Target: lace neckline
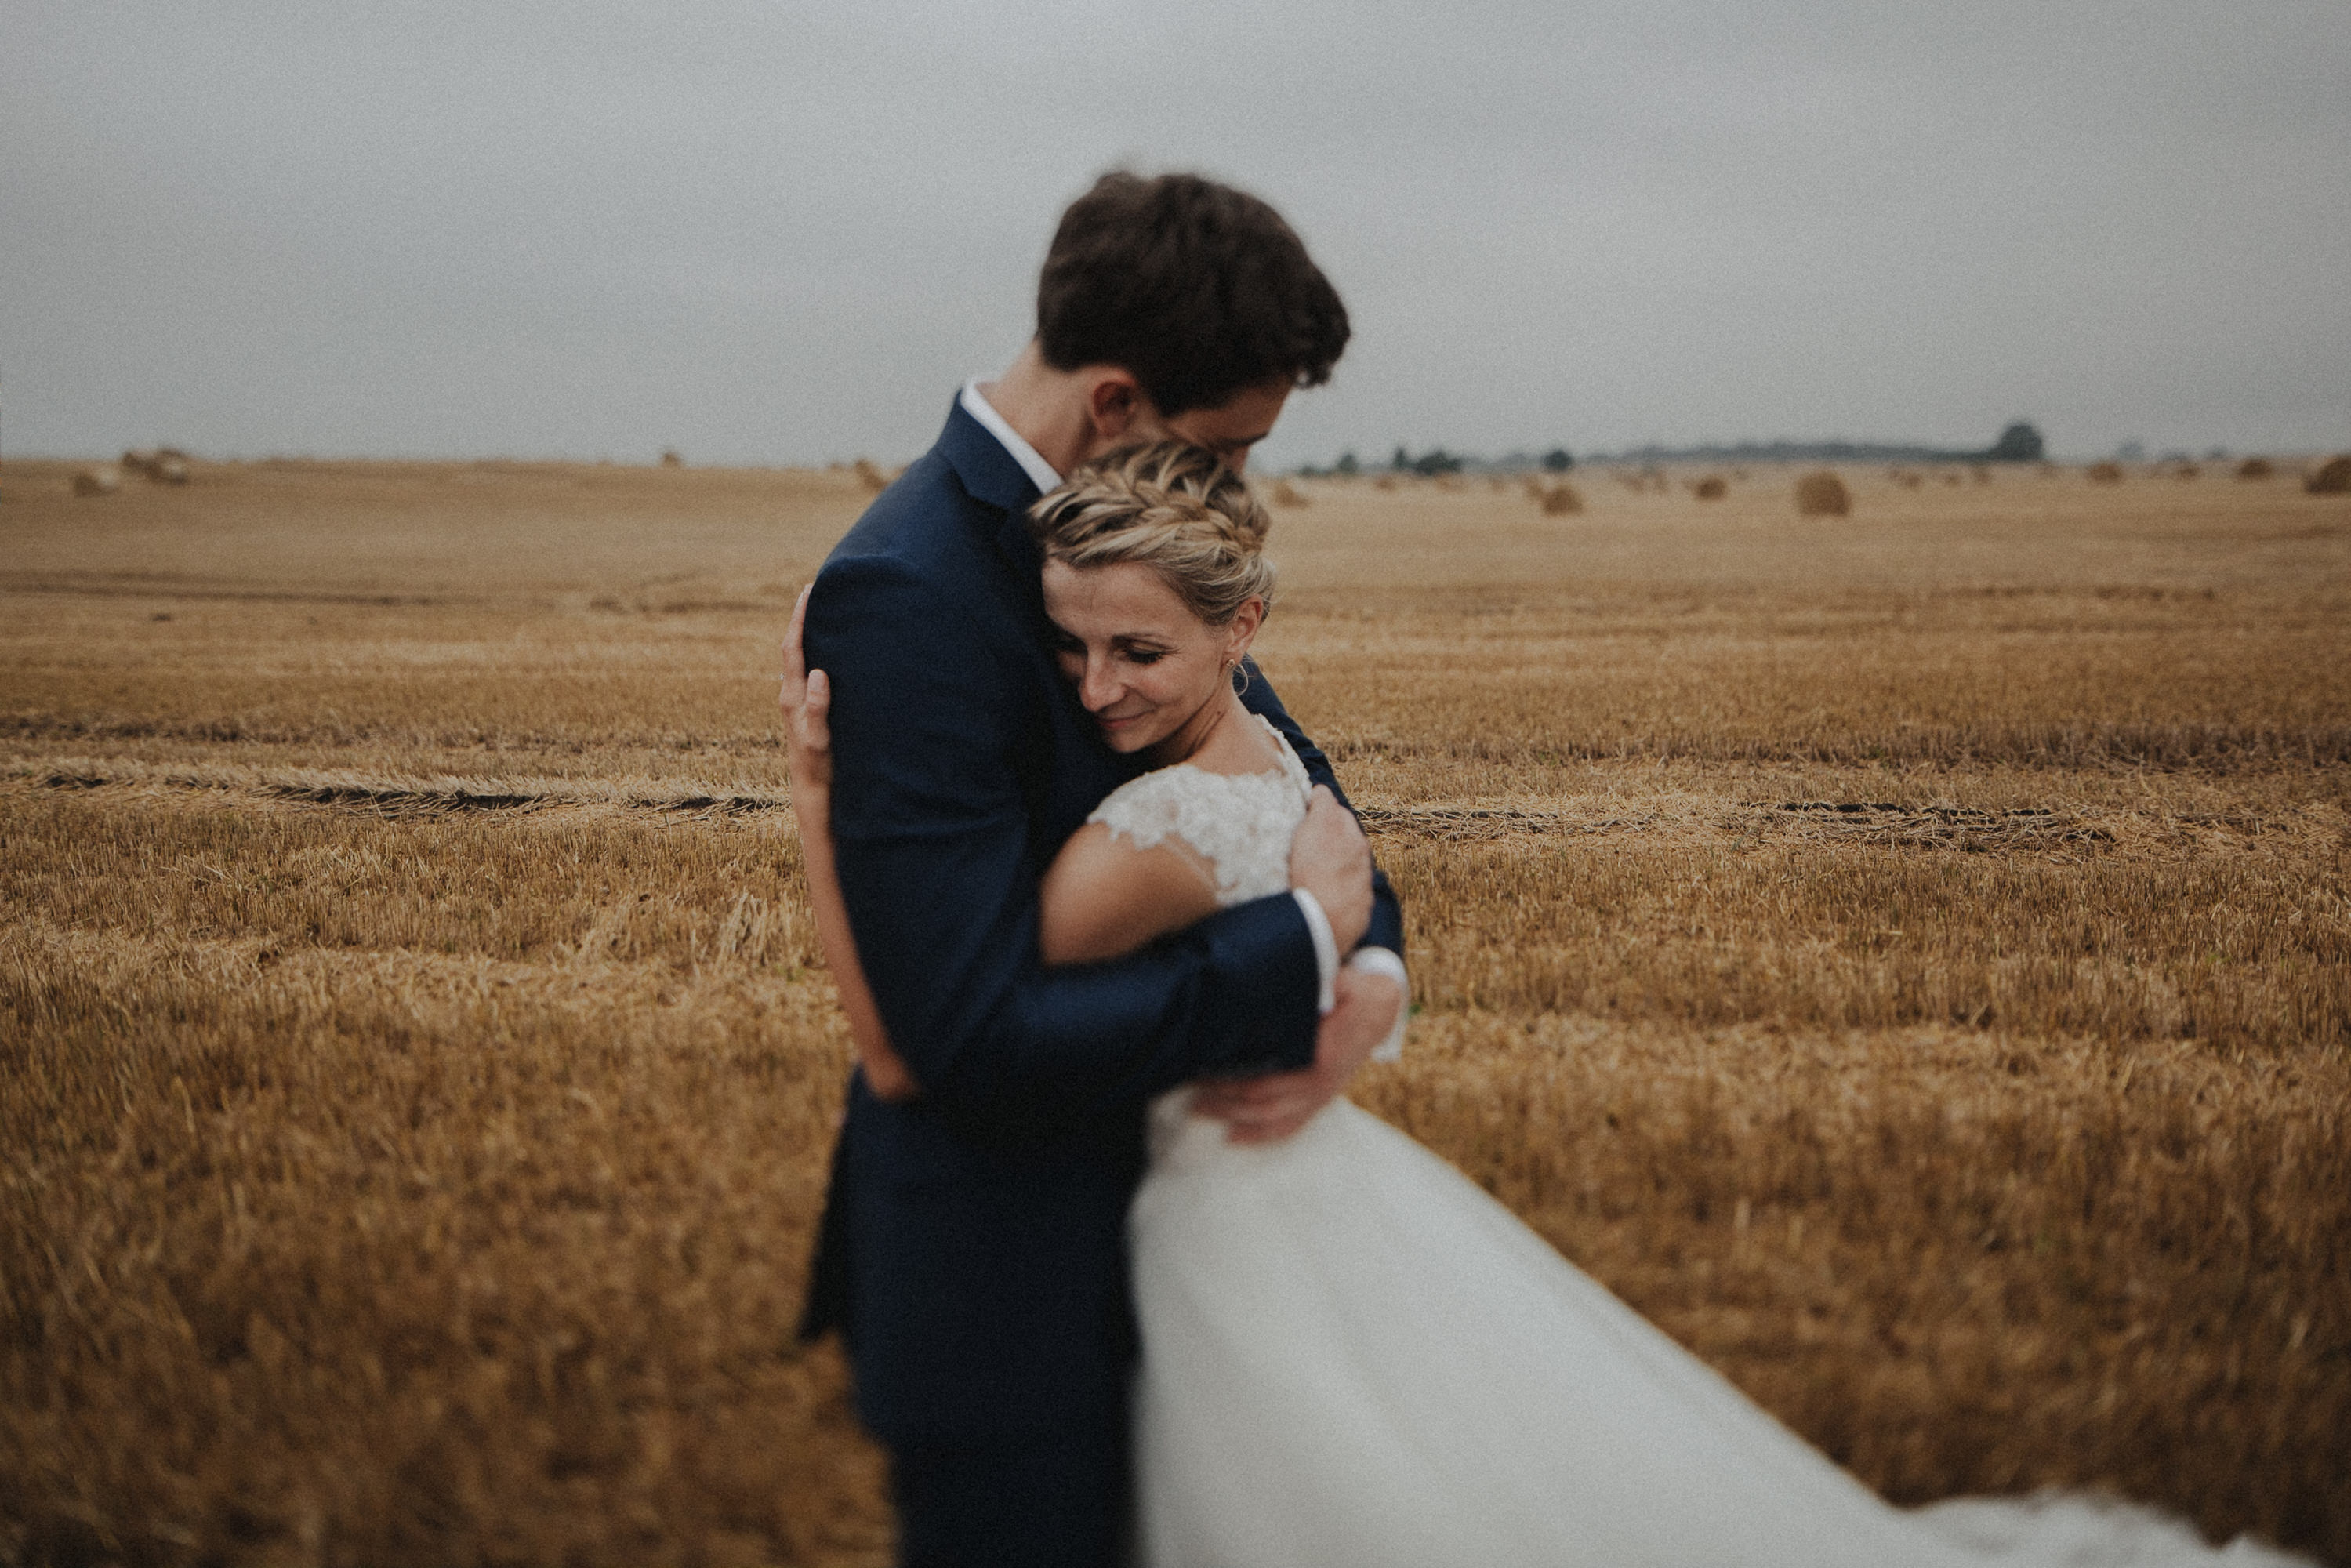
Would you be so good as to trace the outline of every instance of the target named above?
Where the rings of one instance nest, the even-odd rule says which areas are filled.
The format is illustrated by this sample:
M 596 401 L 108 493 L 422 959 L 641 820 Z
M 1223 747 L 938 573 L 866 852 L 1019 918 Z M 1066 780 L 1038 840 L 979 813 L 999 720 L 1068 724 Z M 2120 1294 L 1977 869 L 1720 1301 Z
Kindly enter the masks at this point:
M 1269 768 L 1242 773 L 1220 773 L 1187 760 L 1168 765 L 1137 777 L 1147 778 L 1156 774 L 1171 774 L 1186 771 L 1212 779 L 1286 779 L 1296 781 L 1302 777 L 1303 768 L 1285 736 L 1262 714 L 1249 714 L 1251 717 L 1273 741 L 1277 749 L 1276 760 Z

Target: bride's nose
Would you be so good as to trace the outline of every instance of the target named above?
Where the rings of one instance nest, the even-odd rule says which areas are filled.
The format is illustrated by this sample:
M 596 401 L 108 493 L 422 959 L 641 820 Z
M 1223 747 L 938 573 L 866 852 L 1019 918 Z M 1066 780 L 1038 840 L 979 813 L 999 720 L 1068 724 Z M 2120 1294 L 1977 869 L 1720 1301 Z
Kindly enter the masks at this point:
M 1123 685 L 1116 676 L 1113 661 L 1089 656 L 1080 684 L 1079 693 L 1081 706 L 1092 713 L 1100 713 L 1113 705 L 1123 694 Z

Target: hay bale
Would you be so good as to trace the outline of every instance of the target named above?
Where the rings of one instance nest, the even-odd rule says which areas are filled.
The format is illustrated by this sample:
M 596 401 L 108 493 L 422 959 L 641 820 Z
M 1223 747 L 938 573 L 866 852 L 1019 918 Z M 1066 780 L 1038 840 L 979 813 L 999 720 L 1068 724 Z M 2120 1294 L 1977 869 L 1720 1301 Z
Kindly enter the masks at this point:
M 1274 505 L 1284 507 L 1301 507 L 1311 504 L 1310 497 L 1301 491 L 1287 478 L 1280 478 L 1274 483 L 1270 496 Z
M 2091 483 L 2106 485 L 2120 484 L 2124 478 L 2124 474 L 2119 463 L 2109 460 L 2091 464 L 2085 471 L 2085 476 Z
M 117 465 L 124 476 L 135 476 L 146 478 L 152 482 L 169 485 L 184 485 L 190 482 L 191 460 L 188 454 L 177 448 L 163 446 L 152 449 L 129 449 L 124 452 Z
M 1374 485 L 1375 488 L 1384 491 L 1393 491 L 1395 487 L 1395 479 L 1392 474 L 1381 474 L 1374 478 Z
M 1721 476 L 1710 475 L 1695 481 L 1691 486 L 1693 495 L 1701 501 L 1719 499 L 1727 494 L 1727 484 Z
M 2200 466 L 2193 462 L 2183 462 L 2179 464 L 2174 472 L 2177 479 L 2183 481 L 2193 481 L 2200 476 Z
M 2306 479 L 2304 486 L 2306 492 L 2314 495 L 2351 494 L 2351 455 L 2338 455 L 2329 459 Z
M 96 465 L 78 471 L 71 478 L 71 491 L 77 497 L 90 497 L 114 494 L 120 489 L 124 473 L 119 465 L 108 464 Z
M 672 469 L 683 468 L 684 465 L 681 454 L 676 449 L 667 448 L 661 453 L 659 462 L 661 467 Z
M 2235 478 L 2247 481 L 2264 481 L 2272 477 L 2273 471 L 2273 464 L 2265 457 L 2252 456 L 2243 460 L 2235 470 Z
M 1972 467 L 1972 477 L 1978 485 L 1988 485 L 1993 481 L 1993 473 L 1988 465 L 1979 464 Z
M 1563 480 L 1541 492 L 1541 509 L 1545 516 L 1580 515 L 1584 509 L 1583 498 L 1573 486 Z
M 1923 483 L 1923 476 L 1914 472 L 1897 468 L 1889 472 L 1889 477 L 1898 486 L 1907 489 L 1917 490 Z
M 1847 516 L 1851 508 L 1850 493 L 1839 476 L 1832 471 L 1823 470 L 1802 476 L 1796 481 L 1794 492 L 1797 509 L 1802 516 Z
M 890 481 L 887 476 L 870 459 L 862 456 L 854 461 L 853 469 L 858 478 L 868 491 L 877 494 L 886 488 Z

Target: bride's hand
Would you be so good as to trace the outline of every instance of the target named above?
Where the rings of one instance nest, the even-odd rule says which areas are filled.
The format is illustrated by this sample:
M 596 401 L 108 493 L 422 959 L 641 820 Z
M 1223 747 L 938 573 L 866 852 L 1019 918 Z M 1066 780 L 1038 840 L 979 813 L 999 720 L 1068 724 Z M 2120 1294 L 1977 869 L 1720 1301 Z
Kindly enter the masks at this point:
M 789 768 L 795 801 L 828 793 L 831 779 L 829 722 L 830 681 L 824 672 L 805 670 L 804 625 L 811 586 L 803 588 L 797 600 L 782 650 L 784 665 L 778 705 L 786 721 Z

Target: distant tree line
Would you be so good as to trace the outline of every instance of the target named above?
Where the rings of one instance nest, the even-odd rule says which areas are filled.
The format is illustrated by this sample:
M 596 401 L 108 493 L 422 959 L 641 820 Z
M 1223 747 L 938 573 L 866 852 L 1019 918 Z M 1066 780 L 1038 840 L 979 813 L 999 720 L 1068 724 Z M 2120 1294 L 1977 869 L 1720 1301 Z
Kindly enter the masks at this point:
M 1563 474 L 1574 465 L 1574 459 L 1564 446 L 1556 446 L 1537 457 L 1520 451 L 1499 460 L 1487 460 L 1453 453 L 1438 445 L 1415 456 L 1405 445 L 1396 445 L 1387 465 L 1387 472 L 1429 477 L 1456 474 L 1471 467 L 1491 472 L 1519 472 L 1536 467 L 1553 474 Z M 1328 468 L 1306 465 L 1295 471 L 1301 477 L 1354 476 L 1367 470 L 1354 451 L 1349 449 Z
M 2011 421 L 1988 448 L 1959 450 L 1909 444 L 1836 441 L 1711 444 L 1673 448 L 1652 444 L 1588 456 L 1587 460 L 1650 464 L 1665 462 L 2032 463 L 2043 461 L 2047 448 L 2041 434 L 2031 421 Z M 1555 446 L 1539 456 L 1521 451 L 1499 459 L 1483 459 L 1434 446 L 1416 455 L 1405 444 L 1396 445 L 1386 465 L 1386 472 L 1428 477 L 1462 473 L 1466 469 L 1509 473 L 1539 468 L 1553 475 L 1566 474 L 1577 462 L 1564 446 Z M 1357 476 L 1367 467 L 1351 449 L 1328 468 L 1307 465 L 1296 470 L 1301 476 Z

